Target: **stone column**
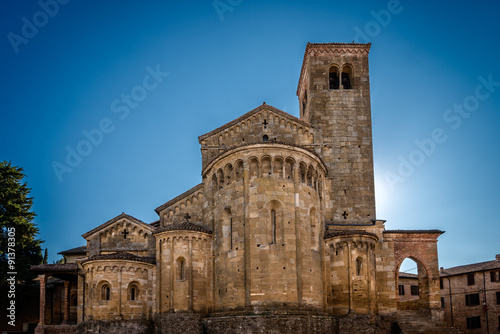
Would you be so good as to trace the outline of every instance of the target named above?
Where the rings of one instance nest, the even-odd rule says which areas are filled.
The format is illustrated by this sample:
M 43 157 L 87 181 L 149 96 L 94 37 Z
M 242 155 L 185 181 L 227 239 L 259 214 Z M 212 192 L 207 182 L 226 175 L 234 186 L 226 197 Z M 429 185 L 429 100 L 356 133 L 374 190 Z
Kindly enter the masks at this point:
M 38 279 L 40 282 L 40 321 L 38 322 L 38 326 L 36 326 L 35 330 L 35 334 L 44 334 L 45 332 L 44 328 L 45 324 L 45 288 L 47 276 L 44 274 L 40 275 L 38 275 Z
M 38 276 L 40 284 L 40 308 L 39 323 L 39 327 L 41 327 L 46 324 L 45 323 L 45 314 L 46 294 L 46 276 L 47 275 L 43 274 Z
M 69 322 L 70 304 L 70 300 L 69 296 L 70 292 L 69 286 L 70 288 L 70 282 L 66 280 L 64 282 L 64 316 L 62 324 L 66 324 Z

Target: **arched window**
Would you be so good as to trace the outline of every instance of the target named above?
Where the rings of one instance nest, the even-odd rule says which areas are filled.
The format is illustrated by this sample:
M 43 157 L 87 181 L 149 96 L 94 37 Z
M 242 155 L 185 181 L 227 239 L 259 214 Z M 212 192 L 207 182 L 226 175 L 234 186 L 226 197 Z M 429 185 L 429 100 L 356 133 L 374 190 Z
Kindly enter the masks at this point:
M 224 241 L 224 247 L 222 248 L 226 249 L 226 247 L 229 247 L 229 249 L 233 249 L 233 220 L 232 213 L 230 207 L 226 207 L 224 210 L 222 220 L 223 218 L 223 226 L 222 228 L 223 230 L 228 227 L 229 229 L 229 244 L 228 246 L 227 241 Z
M 359 256 L 356 260 L 356 275 L 359 276 L 361 275 L 362 271 L 362 260 Z
M 299 168 L 300 166 L 300 178 L 301 182 L 305 183 L 306 181 L 306 177 L 307 169 L 305 164 L 301 163 L 300 162 Z
M 271 243 L 275 244 L 276 242 L 276 212 L 275 210 L 271 210 L 271 235 L 272 239 Z
M 233 249 L 233 219 L 234 218 L 230 217 L 230 248 Z
M 106 283 L 103 283 L 102 282 L 100 291 L 101 295 L 101 300 L 107 301 L 110 300 L 110 287 L 109 283 L 105 282 Z
M 286 159 L 285 164 L 285 179 L 288 179 L 293 180 L 293 173 L 294 165 L 294 161 L 290 159 Z
M 335 66 L 331 66 L 329 70 L 329 89 L 339 89 L 339 71 L 337 67 Z
M 185 262 L 184 258 L 180 257 L 177 261 L 178 265 L 178 279 L 182 281 L 183 281 L 186 279 L 185 270 Z
M 269 139 L 268 135 L 264 135 L 263 138 L 263 142 L 268 142 L 269 140 Z
M 317 214 L 317 210 L 315 208 L 311 208 L 309 214 L 310 222 L 311 250 L 319 251 L 319 219 Z
M 303 100 L 302 101 L 302 115 L 304 115 L 306 111 L 307 105 L 307 91 L 305 91 Z
M 132 283 L 129 285 L 128 294 L 128 299 L 132 301 L 138 300 L 139 296 L 139 289 L 137 284 L 136 283 Z
M 352 89 L 352 79 L 353 73 L 352 68 L 350 65 L 346 65 L 343 67 L 342 74 L 342 83 L 343 89 Z

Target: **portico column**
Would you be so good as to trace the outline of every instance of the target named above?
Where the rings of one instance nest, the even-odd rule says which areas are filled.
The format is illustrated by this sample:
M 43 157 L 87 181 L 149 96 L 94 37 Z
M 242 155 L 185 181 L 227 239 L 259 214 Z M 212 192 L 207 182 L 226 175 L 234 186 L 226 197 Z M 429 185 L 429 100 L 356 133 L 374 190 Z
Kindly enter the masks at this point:
M 70 288 L 70 282 L 66 280 L 64 282 L 64 313 L 63 324 L 67 324 L 69 322 L 70 304 L 69 299 L 70 301 L 69 295 L 70 291 L 69 286 Z
M 39 326 L 41 326 L 45 325 L 45 314 L 46 294 L 46 274 L 42 274 L 38 276 L 40 284 L 40 305 L 39 322 Z

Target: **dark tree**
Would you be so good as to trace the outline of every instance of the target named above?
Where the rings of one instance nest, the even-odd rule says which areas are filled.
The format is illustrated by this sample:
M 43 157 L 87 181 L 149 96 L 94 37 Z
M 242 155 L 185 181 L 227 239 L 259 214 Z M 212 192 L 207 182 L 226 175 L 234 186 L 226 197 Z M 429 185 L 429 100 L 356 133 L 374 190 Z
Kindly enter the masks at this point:
M 35 214 L 31 209 L 34 200 L 29 196 L 30 189 L 27 186 L 26 182 L 23 182 L 24 174 L 22 168 L 14 166 L 9 162 L 4 161 L 0 163 L 0 285 L 6 284 L 7 272 L 12 271 L 8 266 L 9 236 L 9 231 L 15 233 L 14 240 L 16 281 L 19 283 L 29 283 L 36 275 L 30 271 L 30 266 L 42 263 L 43 258 L 41 250 L 41 240 L 36 237 L 39 231 L 33 221 Z

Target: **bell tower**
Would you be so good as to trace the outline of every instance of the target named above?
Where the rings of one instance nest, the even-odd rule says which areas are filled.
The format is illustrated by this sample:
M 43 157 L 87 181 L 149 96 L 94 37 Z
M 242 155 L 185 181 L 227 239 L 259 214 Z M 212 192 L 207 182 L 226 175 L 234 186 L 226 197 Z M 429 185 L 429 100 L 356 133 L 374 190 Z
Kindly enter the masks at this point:
M 371 44 L 345 43 L 307 43 L 297 91 L 300 105 L 300 118 L 314 126 L 314 143 L 312 147 L 322 158 L 328 168 L 328 177 L 325 183 L 325 195 L 326 221 L 338 224 L 370 224 L 376 219 L 375 206 L 372 137 L 368 56 Z

